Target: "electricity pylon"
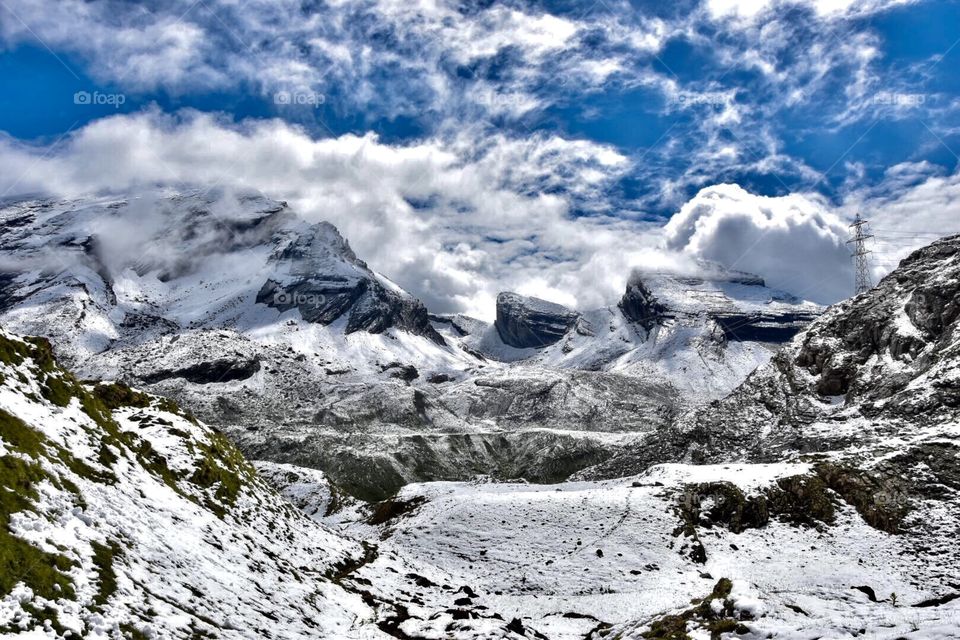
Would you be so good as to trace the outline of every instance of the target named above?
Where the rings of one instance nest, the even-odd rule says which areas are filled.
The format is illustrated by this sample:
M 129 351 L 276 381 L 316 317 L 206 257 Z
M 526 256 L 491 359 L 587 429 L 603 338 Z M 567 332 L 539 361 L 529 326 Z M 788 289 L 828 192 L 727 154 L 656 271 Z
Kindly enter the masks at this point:
M 866 240 L 874 236 L 869 233 L 868 221 L 857 212 L 854 222 L 850 225 L 851 231 L 851 238 L 846 242 L 853 245 L 853 255 L 856 278 L 856 295 L 865 292 L 872 287 L 867 256 L 872 252 L 866 248 Z

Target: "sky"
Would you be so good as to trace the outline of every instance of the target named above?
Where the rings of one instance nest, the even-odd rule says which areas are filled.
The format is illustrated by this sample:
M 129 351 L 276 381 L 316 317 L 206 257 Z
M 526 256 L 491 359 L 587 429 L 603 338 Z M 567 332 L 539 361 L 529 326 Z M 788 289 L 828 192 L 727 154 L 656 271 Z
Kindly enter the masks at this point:
M 161 185 L 254 189 L 290 203 L 304 218 L 335 223 L 361 258 L 423 300 L 431 310 L 491 317 L 497 291 L 512 290 L 584 309 L 616 302 L 631 271 L 706 259 L 764 276 L 770 284 L 820 303 L 831 304 L 854 292 L 847 227 L 858 210 L 872 222 L 872 276 L 879 279 L 912 249 L 960 227 L 960 2 L 897 0 L 748 0 L 469 2 L 433 0 L 0 0 L 0 200 L 42 194 L 66 197 L 141 190 Z

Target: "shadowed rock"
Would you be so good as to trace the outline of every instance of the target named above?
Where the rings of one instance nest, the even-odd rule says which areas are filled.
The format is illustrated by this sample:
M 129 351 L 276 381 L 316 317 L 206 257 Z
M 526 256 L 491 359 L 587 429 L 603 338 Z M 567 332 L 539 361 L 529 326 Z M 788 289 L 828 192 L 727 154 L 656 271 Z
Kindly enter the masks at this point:
M 517 348 L 540 348 L 557 342 L 571 329 L 575 326 L 580 317 L 578 313 L 561 305 L 533 297 L 522 296 L 514 293 L 506 292 L 498 294 L 495 326 L 504 343 Z

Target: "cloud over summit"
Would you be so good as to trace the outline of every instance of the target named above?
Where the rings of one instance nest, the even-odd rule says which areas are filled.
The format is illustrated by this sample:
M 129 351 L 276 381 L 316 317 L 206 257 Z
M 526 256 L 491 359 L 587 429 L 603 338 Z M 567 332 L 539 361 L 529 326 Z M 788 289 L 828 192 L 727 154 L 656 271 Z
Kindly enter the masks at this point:
M 848 249 L 845 244 L 847 237 L 846 223 L 818 202 L 801 195 L 770 197 L 753 195 L 736 185 L 723 184 L 703 189 L 680 209 L 664 228 L 665 248 L 700 258 L 714 261 L 729 267 L 762 275 L 770 285 L 817 302 L 829 304 L 849 295 L 853 275 Z

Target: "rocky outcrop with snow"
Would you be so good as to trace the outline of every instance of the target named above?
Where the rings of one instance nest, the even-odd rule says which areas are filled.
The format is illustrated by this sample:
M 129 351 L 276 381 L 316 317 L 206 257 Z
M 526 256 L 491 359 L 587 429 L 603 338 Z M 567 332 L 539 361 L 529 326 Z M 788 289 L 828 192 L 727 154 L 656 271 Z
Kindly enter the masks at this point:
M 629 279 L 623 296 L 617 305 L 577 313 L 556 304 L 502 293 L 495 326 L 457 316 L 447 319 L 447 326 L 433 322 L 451 343 L 490 359 L 532 366 L 610 372 L 673 385 L 689 406 L 725 396 L 759 366 L 768 362 L 776 350 L 822 312 L 822 308 L 785 292 L 769 288 L 761 278 L 706 262 L 689 272 L 635 271 Z
M 835 306 L 788 345 L 769 364 L 750 377 L 734 394 L 685 422 L 686 427 L 711 436 L 703 443 L 705 452 L 740 452 L 755 458 L 815 451 L 840 451 L 869 444 L 885 447 L 912 434 L 960 422 L 960 238 L 956 236 L 936 242 L 911 254 L 872 290 Z
M 495 328 L 505 344 L 519 349 L 544 347 L 556 343 L 576 325 L 579 314 L 561 305 L 533 297 L 522 296 L 516 293 L 504 292 L 497 296 Z

